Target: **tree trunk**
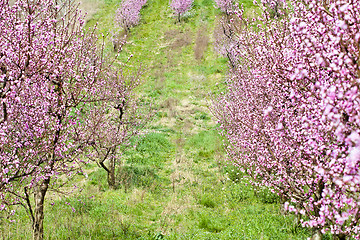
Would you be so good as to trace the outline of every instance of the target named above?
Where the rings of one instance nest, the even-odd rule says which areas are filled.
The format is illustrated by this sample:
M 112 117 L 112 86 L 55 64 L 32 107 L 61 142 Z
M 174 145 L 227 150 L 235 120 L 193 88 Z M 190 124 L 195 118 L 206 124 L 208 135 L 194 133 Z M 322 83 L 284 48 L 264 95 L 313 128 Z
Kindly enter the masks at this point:
M 311 240 L 321 240 L 322 239 L 322 235 L 320 231 L 321 230 L 314 230 L 313 234 L 312 235 Z
M 346 235 L 344 234 L 338 234 L 337 236 L 336 234 L 336 239 L 339 240 L 346 240 Z
M 110 189 L 115 189 L 115 160 L 112 156 L 109 160 L 109 165 L 108 170 L 109 168 L 108 175 L 108 184 Z
M 45 196 L 50 182 L 50 178 L 46 179 L 35 188 L 34 200 L 35 200 L 34 216 L 33 221 L 33 240 L 42 240 L 44 236 L 43 226 L 44 214 L 44 208 Z

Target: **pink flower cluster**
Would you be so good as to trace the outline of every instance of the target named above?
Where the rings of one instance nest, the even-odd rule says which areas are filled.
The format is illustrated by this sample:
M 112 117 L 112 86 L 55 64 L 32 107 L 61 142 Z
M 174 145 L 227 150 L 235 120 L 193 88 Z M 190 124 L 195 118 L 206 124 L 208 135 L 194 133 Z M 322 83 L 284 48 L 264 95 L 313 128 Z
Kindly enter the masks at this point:
M 291 8 L 284 5 L 277 18 L 273 18 L 266 8 L 264 14 L 253 20 L 244 19 L 242 10 L 237 14 L 246 28 L 230 37 L 231 48 L 226 52 L 232 64 L 231 73 L 227 82 L 228 91 L 214 102 L 213 112 L 218 118 L 224 133 L 229 141 L 228 154 L 235 164 L 252 176 L 255 182 L 269 187 L 276 191 L 283 200 L 289 203 L 288 209 L 304 217 L 303 225 L 326 232 L 330 232 L 341 239 L 350 236 L 360 240 L 360 90 L 360 2 L 350 0 L 306 1 L 290 1 Z M 256 26 L 256 30 L 249 26 Z

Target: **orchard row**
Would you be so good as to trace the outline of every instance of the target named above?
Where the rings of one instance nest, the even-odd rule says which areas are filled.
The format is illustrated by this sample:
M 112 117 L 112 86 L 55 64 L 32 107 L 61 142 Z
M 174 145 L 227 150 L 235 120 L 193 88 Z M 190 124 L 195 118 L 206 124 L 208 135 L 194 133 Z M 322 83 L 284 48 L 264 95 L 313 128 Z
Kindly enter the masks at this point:
M 254 184 L 270 187 L 283 201 L 287 210 L 300 216 L 303 226 L 313 229 L 315 237 L 329 232 L 338 239 L 360 238 L 360 92 L 360 2 L 351 0 L 286 0 L 281 1 L 261 1 L 262 14 L 252 19 L 246 19 L 244 12 L 233 5 L 228 6 L 224 3 L 228 18 L 224 28 L 224 37 L 218 40 L 222 54 L 229 59 L 231 70 L 227 82 L 227 91 L 214 102 L 213 110 L 229 143 L 227 150 L 229 157 L 235 165 L 252 177 Z

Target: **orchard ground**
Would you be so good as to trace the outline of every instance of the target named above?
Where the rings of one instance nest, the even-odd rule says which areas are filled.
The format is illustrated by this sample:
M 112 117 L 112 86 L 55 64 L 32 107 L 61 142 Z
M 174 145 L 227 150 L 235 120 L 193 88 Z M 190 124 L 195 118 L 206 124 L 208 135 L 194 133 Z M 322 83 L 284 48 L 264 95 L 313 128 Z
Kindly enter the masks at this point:
M 77 186 L 73 195 L 60 195 L 56 193 L 49 193 L 45 212 L 45 239 L 52 239 L 305 239 L 311 236 L 311 232 L 299 226 L 293 215 L 284 215 L 278 198 L 267 189 L 254 189 L 248 183 L 248 179 L 226 162 L 222 139 L 217 130 L 217 126 L 208 108 L 211 99 L 209 93 L 216 94 L 224 88 L 223 82 L 227 73 L 227 61 L 215 53 L 213 45 L 214 41 L 214 32 L 222 13 L 214 7 L 214 2 L 210 0 L 196 0 L 191 10 L 183 16 L 180 24 L 174 17 L 167 0 L 149 0 L 142 13 L 141 24 L 132 29 L 120 57 L 124 61 L 132 54 L 134 55 L 129 70 L 136 69 L 140 64 L 146 69 L 143 79 L 144 83 L 138 90 L 142 98 L 153 102 L 155 116 L 138 142 L 137 147 L 124 153 L 123 164 L 120 170 L 119 187 L 116 191 L 107 189 L 106 172 L 94 165 L 88 165 L 85 170 L 88 177 L 80 176 L 72 183 Z M 119 2 L 114 0 L 87 0 L 80 6 L 88 12 L 88 26 L 93 26 L 97 21 L 100 33 L 112 35 L 119 31 L 112 21 Z M 31 239 L 31 226 L 27 214 L 20 207 L 15 214 L 15 222 L 0 218 L 0 229 L 1 239 Z M 242 1 L 249 16 L 255 10 L 251 0 Z M 108 55 L 114 54 L 110 39 L 107 46 Z

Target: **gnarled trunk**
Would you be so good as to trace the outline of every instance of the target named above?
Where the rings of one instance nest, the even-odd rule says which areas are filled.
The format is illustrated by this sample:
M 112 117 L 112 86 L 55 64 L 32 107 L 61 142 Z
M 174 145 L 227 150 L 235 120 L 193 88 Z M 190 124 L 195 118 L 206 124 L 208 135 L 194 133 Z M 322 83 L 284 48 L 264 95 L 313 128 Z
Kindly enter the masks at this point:
M 50 178 L 46 179 L 40 184 L 35 188 L 35 192 L 34 197 L 35 204 L 32 228 L 33 226 L 33 240 L 42 240 L 44 236 L 43 224 L 44 216 L 44 208 L 45 196 L 50 182 Z
M 109 159 L 108 176 L 108 184 L 110 189 L 115 189 L 115 161 L 114 157 L 112 157 Z

